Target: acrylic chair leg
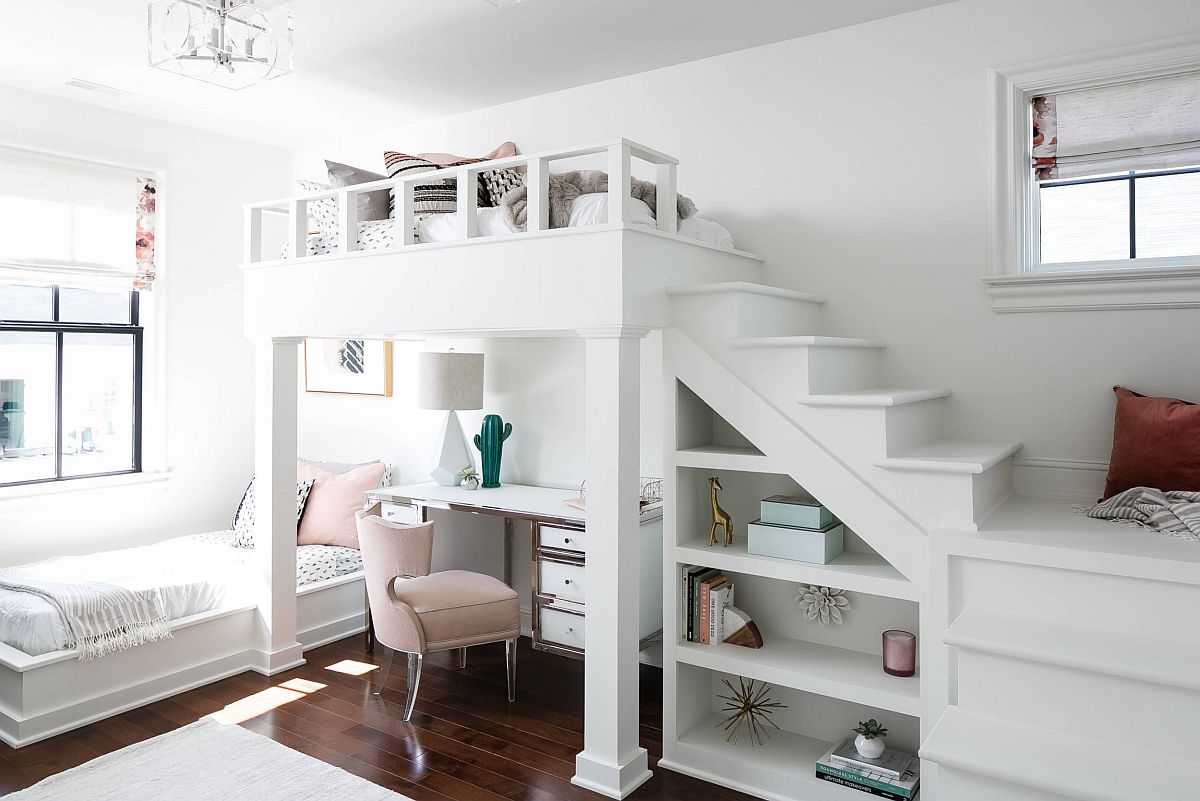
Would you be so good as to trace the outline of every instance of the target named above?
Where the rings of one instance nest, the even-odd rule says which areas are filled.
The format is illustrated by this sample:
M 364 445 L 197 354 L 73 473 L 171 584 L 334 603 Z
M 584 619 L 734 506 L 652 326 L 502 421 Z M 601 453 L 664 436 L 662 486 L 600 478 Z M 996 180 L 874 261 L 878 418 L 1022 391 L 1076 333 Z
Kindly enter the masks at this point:
M 416 653 L 408 653 L 407 681 L 408 693 L 405 706 L 404 721 L 410 721 L 416 700 L 419 687 L 421 671 L 423 663 L 423 655 Z
M 385 648 L 386 652 L 384 659 L 384 664 L 378 678 L 378 683 L 374 693 L 376 696 L 380 696 L 386 685 L 386 680 L 390 673 L 395 652 L 392 648 Z
M 458 667 L 461 669 L 467 666 L 467 647 L 462 647 L 457 649 L 456 648 L 457 654 Z
M 516 671 L 517 639 L 506 640 L 507 683 L 508 685 L 508 701 L 513 703 L 516 699 Z

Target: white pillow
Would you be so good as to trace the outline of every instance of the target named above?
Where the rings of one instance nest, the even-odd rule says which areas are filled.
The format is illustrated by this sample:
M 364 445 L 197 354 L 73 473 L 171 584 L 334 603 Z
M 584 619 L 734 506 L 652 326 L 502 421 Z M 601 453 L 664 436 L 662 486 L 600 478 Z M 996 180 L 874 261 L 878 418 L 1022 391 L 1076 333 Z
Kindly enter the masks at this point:
M 251 481 L 245 492 L 233 519 L 234 543 L 235 547 L 244 548 L 253 548 L 255 544 L 254 534 L 256 511 L 256 499 L 255 495 L 256 479 Z M 298 480 L 296 486 L 296 516 L 297 526 L 303 514 L 308 497 L 316 480 Z

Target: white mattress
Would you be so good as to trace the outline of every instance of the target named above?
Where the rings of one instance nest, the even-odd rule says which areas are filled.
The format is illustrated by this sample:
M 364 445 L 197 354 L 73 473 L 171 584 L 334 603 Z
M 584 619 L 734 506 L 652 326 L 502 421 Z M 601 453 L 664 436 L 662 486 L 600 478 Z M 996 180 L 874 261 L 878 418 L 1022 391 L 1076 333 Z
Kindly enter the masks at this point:
M 82 581 L 103 582 L 138 590 L 159 587 L 169 617 L 173 620 L 224 606 L 250 602 L 255 585 L 254 550 L 233 547 L 234 532 L 226 531 L 175 538 L 147 546 L 51 559 L 20 567 L 33 574 L 58 581 Z M 61 614 L 45 599 L 28 593 L 0 590 L 0 641 L 33 656 L 63 649 L 70 640 Z M 355 549 L 313 545 L 297 548 L 298 586 L 361 570 L 361 556 Z
M 699 217 L 693 217 L 679 222 L 678 233 L 683 236 L 726 249 L 734 249 L 733 240 L 727 229 L 716 222 Z M 417 241 L 422 243 L 431 242 L 454 241 L 459 239 L 457 213 L 428 214 L 418 219 Z M 364 222 L 359 225 L 359 250 L 378 250 L 392 247 L 400 237 L 397 220 L 393 219 Z M 569 227 L 579 227 L 607 222 L 608 195 L 603 193 L 581 195 L 573 202 Z M 510 235 L 511 233 L 503 219 L 501 208 L 477 208 L 479 236 L 483 237 Z M 639 199 L 627 198 L 625 212 L 628 223 L 656 229 L 656 222 L 648 206 Z M 309 255 L 322 255 L 335 252 L 338 246 L 338 237 L 317 234 L 308 236 Z M 285 246 L 283 256 L 287 256 Z

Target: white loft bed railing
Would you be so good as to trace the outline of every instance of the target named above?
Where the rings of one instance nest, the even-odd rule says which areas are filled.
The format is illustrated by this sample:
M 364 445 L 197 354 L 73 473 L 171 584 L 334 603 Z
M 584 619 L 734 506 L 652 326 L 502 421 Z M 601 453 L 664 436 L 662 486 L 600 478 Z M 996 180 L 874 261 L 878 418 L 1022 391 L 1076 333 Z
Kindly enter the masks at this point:
M 479 173 L 497 169 L 525 167 L 528 188 L 527 234 L 549 230 L 549 207 L 548 198 L 550 167 L 551 162 L 585 156 L 607 154 L 608 190 L 608 224 L 624 223 L 624 199 L 631 193 L 632 159 L 636 158 L 656 165 L 656 217 L 658 230 L 673 235 L 677 229 L 677 159 L 626 139 L 618 139 L 586 146 L 504 158 L 419 173 L 289 198 L 246 204 L 245 211 L 244 265 L 262 261 L 263 218 L 265 214 L 287 215 L 288 221 L 287 253 L 292 260 L 308 258 L 307 247 L 308 227 L 307 208 L 309 203 L 330 198 L 336 199 L 338 208 L 338 254 L 358 250 L 358 195 L 387 188 L 395 192 L 395 217 L 400 227 L 399 244 L 389 250 L 417 244 L 414 217 L 413 189 L 415 184 L 450 178 L 457 178 L 457 219 L 460 241 L 478 237 L 477 190 Z

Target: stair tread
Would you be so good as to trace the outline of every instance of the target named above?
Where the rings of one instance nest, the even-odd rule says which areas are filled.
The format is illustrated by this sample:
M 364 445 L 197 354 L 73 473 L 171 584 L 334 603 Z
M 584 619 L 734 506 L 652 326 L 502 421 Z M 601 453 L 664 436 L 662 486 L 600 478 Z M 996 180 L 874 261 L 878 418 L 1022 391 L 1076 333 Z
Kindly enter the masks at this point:
M 887 345 L 883 340 L 811 335 L 792 335 L 782 336 L 739 337 L 732 340 L 732 346 L 737 347 L 759 347 L 763 348 L 786 347 L 883 348 Z
M 820 304 L 824 304 L 828 299 L 823 295 L 761 284 L 739 281 L 717 282 L 669 287 L 665 290 L 669 296 L 678 296 L 700 294 L 709 294 L 727 292 L 738 292 L 790 299 Z
M 1117 747 L 1102 741 L 1028 725 L 975 715 L 952 705 L 945 710 L 919 751 L 921 757 L 936 763 L 983 776 L 1089 801 L 1124 801 L 1131 798 L 1152 798 L 1156 801 L 1182 801 L 1194 797 L 1195 762 L 1149 750 L 1132 750 L 1125 745 Z
M 851 407 L 881 407 L 896 406 L 948 397 L 952 394 L 950 390 L 942 389 L 891 389 L 878 388 L 874 389 L 826 394 L 804 395 L 797 399 L 798 404 L 812 406 Z
M 1018 442 L 980 442 L 945 440 L 911 447 L 894 454 L 876 459 L 875 466 L 886 469 L 903 469 L 928 472 L 981 473 L 1014 454 L 1023 445 Z

